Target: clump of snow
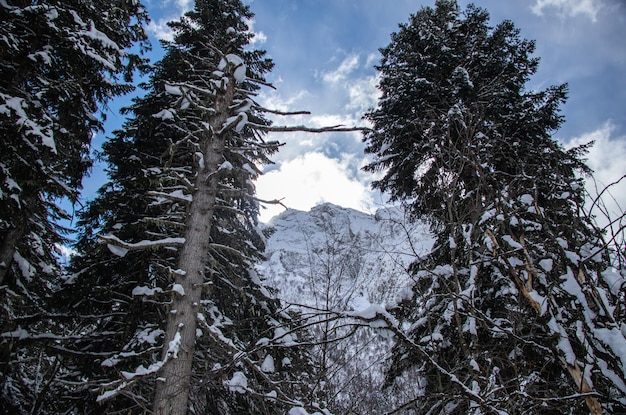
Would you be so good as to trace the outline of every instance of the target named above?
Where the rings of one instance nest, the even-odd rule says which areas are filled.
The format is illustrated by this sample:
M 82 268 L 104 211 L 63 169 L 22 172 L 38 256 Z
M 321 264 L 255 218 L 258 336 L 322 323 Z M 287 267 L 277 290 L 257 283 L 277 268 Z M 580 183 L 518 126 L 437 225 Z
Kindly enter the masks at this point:
M 250 110 L 254 104 L 254 103 L 251 99 L 247 98 L 247 99 L 240 101 L 239 106 L 237 109 L 237 111 L 238 113 L 251 111 Z
M 302 407 L 294 407 L 289 410 L 288 415 L 309 415 L 309 413 Z
M 165 84 L 164 87 L 166 93 L 170 95 L 178 96 L 182 96 L 182 92 L 180 87 L 167 84 Z
M 622 287 L 626 287 L 626 277 L 617 272 L 613 268 L 609 268 L 600 274 L 610 290 L 615 296 L 618 296 L 622 288 Z
M 233 165 L 228 161 L 224 161 L 219 167 L 218 170 L 231 170 L 233 169 Z
M 245 81 L 246 77 L 246 72 L 247 70 L 245 65 L 239 65 L 235 70 L 233 75 L 235 79 L 238 83 L 241 83 Z
M 553 260 L 548 258 L 549 259 L 543 259 L 538 262 L 540 263 L 538 263 L 541 268 L 547 272 L 551 272 L 553 268 Z
M 617 374 L 610 368 L 605 360 L 601 359 L 597 359 L 596 363 L 600 369 L 601 373 L 610 379 L 616 387 L 620 389 L 624 393 L 626 393 L 626 385 L 623 375 Z
M 80 34 L 90 38 L 99 42 L 105 47 L 115 50 L 120 50 L 119 46 L 113 41 L 104 33 L 98 30 L 95 26 L 93 21 L 90 21 L 89 26 L 89 31 L 83 31 L 79 32 Z
M 13 260 L 17 263 L 23 277 L 27 279 L 27 281 L 31 281 L 36 272 L 35 268 L 24 258 L 16 251 L 13 256 Z
M 518 200 L 523 204 L 526 205 L 533 205 L 534 199 L 532 195 L 528 194 L 523 194 L 525 195 L 521 195 Z
M 176 113 L 175 110 L 171 109 L 164 109 L 159 112 L 155 114 L 152 115 L 152 117 L 163 120 L 173 120 Z
M 545 315 L 548 309 L 548 299 L 541 295 L 535 290 L 532 290 L 528 292 L 528 293 L 532 299 L 538 303 L 541 307 L 541 311 L 540 315 Z
M 285 328 L 281 327 L 276 327 L 274 331 L 274 337 L 273 341 L 277 343 L 281 343 L 287 346 L 292 346 L 297 344 L 295 340 L 296 340 L 295 335 L 288 332 Z
M 195 152 L 195 155 L 198 161 L 198 166 L 202 171 L 205 167 L 204 154 L 201 152 Z
M 238 115 L 238 119 L 239 119 L 236 126 L 235 127 L 235 132 L 240 133 L 248 122 L 248 117 L 247 113 L 241 111 Z
M 611 328 L 594 328 L 594 336 L 608 346 L 620 360 L 624 378 L 626 380 L 626 339 L 621 331 L 616 326 Z
M 54 20 L 58 18 L 59 14 L 56 8 L 55 7 L 51 7 L 45 14 L 49 21 Z
M 523 248 L 521 244 L 519 242 L 515 241 L 511 235 L 506 235 L 502 236 L 503 241 L 505 241 L 508 245 L 514 249 L 521 249 Z
M 266 337 L 263 337 L 257 341 L 255 345 L 258 346 L 264 346 L 268 344 L 269 344 L 270 341 L 271 340 Z
M 272 356 L 268 354 L 265 358 L 261 366 L 261 370 L 266 373 L 271 373 L 275 372 L 275 364 L 274 360 Z
M 389 307 L 392 308 L 396 306 L 405 301 L 410 300 L 413 296 L 414 294 L 412 289 L 408 287 L 405 287 L 400 289 L 397 293 L 395 298 L 393 302 L 389 304 Z
M 126 382 L 122 382 L 120 385 L 113 390 L 104 391 L 104 392 L 97 396 L 96 401 L 97 402 L 101 402 L 111 398 L 118 394 L 120 390 L 124 389 L 125 388 L 127 384 Z
M 141 343 L 146 343 L 154 345 L 158 342 L 157 338 L 163 335 L 165 332 L 161 329 L 147 328 L 137 333 L 136 338 Z
M 9 177 L 6 177 L 5 179 L 5 183 L 7 187 L 7 190 L 11 191 L 12 190 L 16 190 L 19 192 L 23 191 L 22 190 L 20 186 L 14 180 Z
M 470 316 L 465 322 L 462 328 L 463 332 L 468 332 L 473 335 L 477 335 L 476 320 L 473 316 Z
M 172 291 L 177 293 L 181 296 L 185 296 L 185 292 L 184 288 L 181 284 L 175 283 L 172 287 Z
M 102 367 L 112 367 L 119 363 L 120 359 L 111 357 L 113 358 L 108 358 L 104 360 L 101 364 Z
M 242 394 L 246 392 L 248 386 L 248 382 L 247 378 L 243 372 L 239 371 L 233 373 L 233 378 L 224 382 L 231 392 L 234 392 Z
M 174 339 L 169 342 L 168 347 L 167 355 L 169 356 L 171 355 L 174 359 L 178 358 L 178 354 L 180 349 L 181 341 L 181 337 L 180 332 L 177 332 L 174 337 Z
M 384 306 L 379 304 L 370 304 L 368 299 L 362 296 L 356 298 L 352 301 L 353 311 L 347 312 L 347 316 L 370 321 L 368 325 L 372 328 L 380 329 L 390 327 L 388 322 L 392 322 L 392 324 L 397 325 L 397 322 L 395 318 L 389 314 Z M 389 333 L 380 333 L 384 335 Z
M 233 54 L 228 54 L 223 58 L 221 59 L 218 65 L 218 71 L 224 71 L 229 63 L 235 68 L 233 75 L 237 83 L 241 83 L 245 81 L 246 77 L 246 72 L 247 70 L 243 60 L 240 56 Z
M 143 295 L 148 296 L 152 296 L 156 293 L 161 293 L 162 289 L 158 287 L 152 288 L 144 286 L 136 286 L 132 291 L 132 295 L 135 296 L 141 296 Z
M 249 163 L 244 163 L 242 166 L 243 169 L 252 175 L 256 175 L 257 173 L 250 165 Z
M 311 413 L 307 412 L 305 408 L 301 406 L 297 406 L 292 408 L 291 408 L 287 415 L 329 415 L 331 414 L 327 410 L 323 410 L 323 413 L 318 411 Z
M 15 330 L 11 332 L 6 332 L 1 334 L 0 337 L 5 338 L 14 338 L 22 340 L 30 337 L 30 333 L 26 330 L 18 326 L 19 327 Z
M 576 253 L 571 251 L 566 250 L 564 251 L 566 256 L 573 264 L 578 265 L 578 264 L 580 260 L 580 256 Z
M 453 250 L 457 248 L 457 245 L 453 237 L 451 235 L 449 238 L 449 246 L 451 250 Z
M 244 63 L 243 59 L 239 56 L 235 54 L 228 54 L 225 56 L 225 60 L 229 63 L 233 64 L 233 66 L 238 66 L 243 64 Z
M 490 219 L 496 216 L 497 210 L 494 208 L 484 212 L 479 222 L 479 225 L 484 223 Z
M 124 257 L 128 252 L 128 249 L 112 244 L 107 244 L 107 248 L 109 249 L 111 253 L 120 257 Z
M 122 376 L 128 380 L 130 380 L 136 377 L 150 374 L 155 373 L 163 366 L 163 362 L 157 362 L 152 364 L 147 368 L 141 365 L 136 368 L 134 372 L 121 371 Z
M 377 315 L 382 314 L 382 315 L 386 314 L 386 310 L 380 305 L 376 305 L 370 304 L 369 306 L 363 309 L 354 311 L 349 313 L 350 316 L 364 319 L 368 320 L 376 318 Z
M 576 363 L 576 356 L 574 352 L 566 332 L 556 320 L 553 316 L 547 324 L 551 331 L 559 336 L 557 347 L 563 354 L 564 359 L 568 364 L 573 365 Z

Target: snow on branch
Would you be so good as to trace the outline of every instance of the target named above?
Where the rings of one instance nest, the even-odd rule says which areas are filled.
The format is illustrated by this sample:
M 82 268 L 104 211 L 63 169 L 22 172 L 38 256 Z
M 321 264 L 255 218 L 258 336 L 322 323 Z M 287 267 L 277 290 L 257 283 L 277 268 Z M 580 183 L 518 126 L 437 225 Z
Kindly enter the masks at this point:
M 311 111 L 297 111 L 287 112 L 271 109 L 270 109 L 263 107 L 257 105 L 255 108 L 262 112 L 267 113 L 284 116 L 301 115 L 311 115 Z
M 242 350 L 236 346 L 232 340 L 224 335 L 220 328 L 214 324 L 210 324 L 202 318 L 199 323 L 208 330 L 208 334 L 228 349 L 233 357 L 233 367 L 241 362 L 251 369 L 264 384 L 277 393 L 272 399 L 289 405 L 303 405 L 300 401 L 291 397 L 287 392 L 283 391 L 281 382 L 272 380 L 268 374 L 262 370 L 257 363 L 250 358 L 250 355 L 262 349 L 257 347 L 252 351 L 248 351 Z M 243 372 L 234 372 L 232 380 L 227 380 L 225 383 L 231 391 L 242 393 L 246 392 L 253 393 L 258 393 L 240 382 L 236 382 L 234 378 L 245 379 Z M 235 374 L 240 373 L 240 376 Z
M 149 191 L 146 193 L 150 196 L 155 196 L 155 197 L 168 199 L 174 201 L 186 203 L 191 203 L 193 199 L 191 195 L 185 194 L 180 190 L 179 190 L 169 193 L 154 191 Z
M 265 204 L 279 205 L 285 208 L 285 210 L 289 208 L 281 201 L 285 199 L 283 198 L 270 200 L 266 200 L 251 196 L 250 198 L 260 203 Z
M 431 354 L 420 345 L 409 337 L 401 328 L 398 321 L 381 305 L 369 304 L 362 309 L 344 312 L 325 310 L 326 314 L 335 316 L 330 318 L 347 318 L 365 323 L 365 325 L 375 329 L 387 330 L 393 333 L 401 343 L 403 343 L 429 361 L 442 375 L 447 377 L 452 382 L 458 386 L 460 392 L 478 405 L 485 405 L 490 408 L 492 406 L 482 397 L 463 383 L 457 376 L 444 368 L 433 358 Z M 387 413 L 398 413 L 398 409 Z
M 107 243 L 107 246 L 112 253 L 121 257 L 125 256 L 128 251 L 138 250 L 155 249 L 163 247 L 182 246 L 185 242 L 185 238 L 166 238 L 154 241 L 149 240 L 145 240 L 135 243 L 128 243 L 119 239 L 113 235 L 100 235 L 99 237 L 103 242 Z
M 363 127 L 346 127 L 342 125 L 331 126 L 316 128 L 308 127 L 303 125 L 295 126 L 274 126 L 257 124 L 251 123 L 246 124 L 254 129 L 271 132 L 304 132 L 315 133 L 338 132 L 346 132 L 365 131 L 369 131 L 371 128 Z

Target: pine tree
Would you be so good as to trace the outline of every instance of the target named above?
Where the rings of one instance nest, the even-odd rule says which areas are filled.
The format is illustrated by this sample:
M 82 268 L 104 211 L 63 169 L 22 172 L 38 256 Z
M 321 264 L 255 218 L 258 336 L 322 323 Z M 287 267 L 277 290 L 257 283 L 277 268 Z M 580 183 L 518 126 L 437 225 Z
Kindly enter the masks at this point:
M 0 141 L 0 299 L 2 306 L 0 330 L 3 334 L 0 346 L 0 382 L 3 386 L 0 407 L 16 408 L 33 413 L 37 413 L 48 379 L 42 378 L 49 366 L 50 373 L 56 370 L 39 346 L 30 348 L 34 333 L 48 330 L 49 319 L 42 299 L 48 296 L 60 271 L 57 262 L 56 245 L 66 241 L 66 231 L 57 221 L 70 217 L 57 203 L 63 198 L 76 202 L 83 177 L 91 165 L 90 146 L 92 135 L 102 129 L 103 118 L 96 115 L 111 97 L 125 93 L 134 88 L 130 83 L 133 71 L 142 65 L 143 60 L 127 49 L 137 45 L 142 49 L 147 46 L 143 25 L 147 20 L 146 12 L 138 1 L 120 0 L 103 3 L 88 1 L 35 1 L 7 0 L 0 2 Z
M 253 14 L 238 0 L 197 0 L 194 9 L 170 25 L 175 34 L 174 41 L 164 44 L 166 54 L 154 67 L 147 88 L 147 96 L 134 100 L 127 123 L 103 147 L 103 157 L 109 165 L 109 180 L 80 217 L 82 230 L 72 268 L 74 273 L 60 292 L 83 335 L 79 341 L 65 347 L 76 352 L 71 364 L 85 383 L 68 392 L 68 398 L 80 397 L 83 412 L 99 403 L 101 412 L 150 411 L 161 414 L 212 413 L 219 414 L 276 413 L 304 405 L 314 398 L 305 396 L 307 355 L 295 345 L 297 336 L 290 331 L 290 316 L 280 311 L 280 303 L 263 285 L 252 265 L 264 251 L 264 237 L 257 227 L 258 208 L 253 181 L 260 174 L 259 165 L 271 162 L 268 157 L 280 147 L 278 142 L 264 140 L 264 132 L 271 128 L 254 96 L 273 64 L 261 51 L 247 47 L 252 36 L 245 22 Z
M 413 264 L 414 293 L 394 311 L 411 328 L 398 334 L 389 381 L 408 367 L 418 369 L 422 396 L 403 407 L 430 414 L 527 413 L 617 413 L 626 410 L 626 357 L 623 352 L 626 342 L 619 326 L 625 322 L 619 312 L 620 278 L 611 268 L 610 256 L 601 233 L 583 210 L 585 199 L 583 176 L 591 172 L 582 160 L 585 147 L 566 151 L 550 136 L 562 122 L 558 107 L 566 100 L 567 85 L 554 86 L 541 91 L 525 90 L 525 85 L 536 71 L 539 61 L 533 57 L 534 43 L 520 37 L 519 32 L 509 20 L 491 28 L 487 11 L 471 6 L 462 12 L 455 1 L 439 0 L 434 8 L 423 8 L 395 33 L 380 62 L 382 96 L 377 107 L 366 115 L 375 128 L 365 135 L 366 152 L 373 156 L 366 170 L 383 172 L 374 186 L 406 204 L 415 218 L 427 218 L 438 240 L 428 257 Z

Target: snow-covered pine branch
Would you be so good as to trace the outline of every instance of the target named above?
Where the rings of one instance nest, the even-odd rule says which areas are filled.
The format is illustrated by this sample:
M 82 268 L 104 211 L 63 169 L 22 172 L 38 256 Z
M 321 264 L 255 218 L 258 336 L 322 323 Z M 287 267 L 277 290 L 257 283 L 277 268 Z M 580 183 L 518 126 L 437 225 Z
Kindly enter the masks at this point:
M 113 235 L 99 235 L 98 237 L 104 242 L 115 255 L 121 256 L 125 256 L 128 251 L 148 250 L 152 250 L 164 247 L 177 247 L 182 246 L 185 242 L 185 238 L 165 238 L 158 240 L 144 240 L 134 243 L 129 243 L 124 241 Z

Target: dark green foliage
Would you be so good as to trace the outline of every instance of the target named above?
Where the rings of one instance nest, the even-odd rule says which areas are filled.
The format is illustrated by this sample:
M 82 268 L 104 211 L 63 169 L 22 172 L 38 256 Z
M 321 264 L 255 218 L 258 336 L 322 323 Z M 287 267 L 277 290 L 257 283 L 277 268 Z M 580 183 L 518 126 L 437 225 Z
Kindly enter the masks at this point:
M 56 204 L 62 199 L 77 200 L 83 177 L 91 165 L 90 146 L 92 135 L 102 129 L 102 118 L 97 113 L 111 97 L 132 91 L 131 76 L 145 61 L 127 50 L 134 46 L 147 47 L 143 24 L 148 20 L 145 10 L 139 2 L 122 0 L 108 2 L 74 1 L 6 1 L 0 2 L 0 148 L 0 298 L 2 304 L 0 331 L 4 333 L 0 343 L 1 405 L 19 412 L 55 411 L 55 402 L 50 397 L 53 381 L 61 366 L 61 360 L 50 356 L 40 341 L 58 322 L 50 319 L 46 299 L 54 288 L 59 272 L 57 245 L 66 241 L 67 231 L 57 222 L 70 216 Z
M 390 193 L 393 200 L 403 201 L 414 217 L 428 219 L 438 240 L 429 257 L 414 264 L 414 296 L 397 309 L 397 316 L 412 324 L 405 341 L 397 343 L 389 381 L 410 366 L 421 373 L 423 397 L 407 405 L 418 413 L 444 414 L 455 413 L 599 413 L 599 404 L 609 413 L 625 409 L 626 387 L 622 381 L 625 362 L 620 359 L 619 344 L 625 340 L 615 310 L 620 294 L 606 283 L 610 280 L 610 259 L 600 231 L 583 212 L 584 183 L 580 176 L 590 172 L 582 160 L 585 147 L 566 151 L 550 136 L 562 122 L 558 107 L 566 100 L 566 85 L 528 92 L 524 86 L 536 71 L 539 59 L 532 57 L 535 43 L 522 39 L 511 21 L 490 28 L 486 11 L 470 6 L 462 13 L 455 1 L 437 1 L 434 8 L 423 8 L 393 35 L 389 46 L 381 50 L 382 96 L 378 108 L 365 115 L 375 127 L 365 135 L 366 151 L 374 157 L 365 170 L 384 172 L 374 187 Z

